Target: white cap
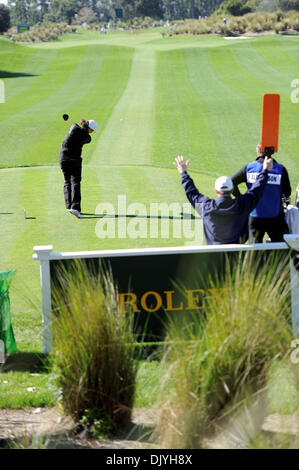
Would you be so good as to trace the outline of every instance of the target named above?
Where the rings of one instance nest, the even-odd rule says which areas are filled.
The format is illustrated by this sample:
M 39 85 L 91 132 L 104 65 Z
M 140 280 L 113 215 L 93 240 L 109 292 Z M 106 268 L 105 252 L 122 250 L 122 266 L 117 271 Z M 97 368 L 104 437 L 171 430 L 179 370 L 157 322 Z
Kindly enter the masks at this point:
M 232 192 L 233 188 L 233 184 L 232 179 L 226 176 L 222 176 L 218 178 L 215 183 L 215 189 L 219 192 L 224 193 L 228 193 Z
M 93 130 L 97 133 L 98 133 L 98 125 L 96 121 L 94 120 L 90 120 L 86 121 L 86 122 L 89 128 Z

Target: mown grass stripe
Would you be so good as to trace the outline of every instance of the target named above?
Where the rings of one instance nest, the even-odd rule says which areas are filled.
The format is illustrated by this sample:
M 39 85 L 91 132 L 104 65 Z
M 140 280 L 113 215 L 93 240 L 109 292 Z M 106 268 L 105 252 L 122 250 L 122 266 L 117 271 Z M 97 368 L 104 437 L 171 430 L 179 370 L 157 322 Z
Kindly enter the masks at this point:
M 284 57 L 283 59 L 284 52 L 279 47 L 279 41 L 275 44 L 275 48 L 273 43 L 265 40 L 266 39 L 261 39 L 261 41 L 253 41 L 246 44 L 246 54 L 240 46 L 234 49 L 240 63 L 247 69 L 249 73 L 255 76 L 255 78 L 265 82 L 268 87 L 276 87 L 279 82 L 281 87 L 287 87 L 291 78 L 290 72 L 287 73 L 283 72 Z M 276 53 L 276 64 L 269 62 L 263 52 L 269 48 L 271 49 L 275 49 Z
M 150 162 L 151 156 L 151 139 L 152 133 L 154 108 L 153 107 L 154 85 L 155 56 L 153 51 L 136 51 L 133 59 L 130 77 L 126 88 L 120 100 L 116 105 L 106 127 L 102 133 L 91 160 L 92 165 L 98 162 L 100 164 L 110 161 L 120 163 L 128 161 L 132 163 L 139 163 Z
M 41 107 L 43 102 L 44 102 L 61 88 L 69 78 L 72 72 L 78 65 L 84 56 L 85 48 L 83 47 L 77 49 L 76 53 L 72 54 L 65 50 L 59 50 L 57 54 L 50 53 L 50 60 L 44 52 L 44 60 L 48 62 L 48 66 L 43 74 L 39 76 L 32 85 L 25 90 L 22 95 L 17 96 L 6 102 L 1 116 L 2 120 L 7 118 L 13 114 L 17 118 L 19 114 L 25 113 L 37 107 Z
M 287 80 L 291 80 L 293 77 L 293 72 L 296 73 L 298 72 L 298 61 L 290 54 L 288 52 L 286 48 L 287 44 L 277 38 L 273 38 L 272 41 L 265 41 L 263 45 L 261 41 L 256 41 L 252 43 L 253 48 L 258 52 L 265 64 L 265 68 L 280 80 L 284 81 Z M 293 47 L 291 43 L 288 43 L 289 47 Z M 297 49 L 299 43 L 297 41 Z
M 13 262 L 11 262 L 10 253 L 15 240 L 16 234 L 20 234 L 22 231 L 22 226 L 19 226 L 20 221 L 24 218 L 23 211 L 23 206 L 20 194 L 20 188 L 22 187 L 23 179 L 23 171 L 14 171 L 10 169 L 2 169 L 0 172 L 0 179 L 2 191 L 1 192 L 0 213 L 1 235 L 0 267 L 0 270 L 10 269 L 14 267 Z
M 127 72 L 132 51 L 128 49 L 124 51 L 117 47 L 112 49 L 107 47 L 102 48 L 90 46 L 81 48 L 76 65 L 70 76 L 66 76 L 66 82 L 57 83 L 57 88 L 53 87 L 52 94 L 46 99 L 14 116 L 14 122 L 18 124 L 8 136 L 4 144 L 4 162 L 18 164 L 57 162 L 59 158 L 59 147 L 67 131 L 67 127 L 60 117 L 63 112 L 69 112 L 74 120 L 97 118 L 101 126 L 110 114 L 113 105 L 120 95 L 127 78 Z M 107 94 L 107 84 L 110 80 L 110 90 Z M 85 76 L 87 67 L 90 73 Z M 72 55 L 70 49 L 67 54 Z M 9 102 L 4 106 L 10 106 Z
M 4 80 L 5 86 L 6 103 L 11 102 L 16 105 L 19 99 L 21 102 L 26 94 L 32 94 L 36 91 L 36 87 L 41 76 L 46 73 L 49 66 L 49 62 L 54 59 L 58 52 L 54 50 L 49 52 L 47 57 L 43 51 L 36 50 L 32 50 L 27 47 L 22 47 L 18 45 L 15 45 L 11 52 L 0 55 L 0 66 L 4 73 L 0 72 L 0 78 Z
M 208 168 L 203 163 L 211 152 L 220 148 L 215 140 L 210 124 L 207 106 L 191 81 L 186 68 L 185 55 L 192 53 L 193 49 L 157 53 L 158 61 L 156 84 L 156 98 L 157 118 L 154 146 L 154 163 L 162 162 L 169 167 L 169 160 L 182 153 L 186 158 L 190 158 L 192 162 L 192 168 Z M 199 67 L 201 52 L 195 56 L 199 62 L 195 64 L 195 68 Z

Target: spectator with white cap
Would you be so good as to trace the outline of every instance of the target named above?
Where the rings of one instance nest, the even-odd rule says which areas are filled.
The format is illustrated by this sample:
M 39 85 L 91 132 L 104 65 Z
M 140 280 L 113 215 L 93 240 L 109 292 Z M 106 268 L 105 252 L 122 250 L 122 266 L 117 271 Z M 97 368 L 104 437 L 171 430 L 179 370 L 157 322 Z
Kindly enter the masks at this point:
M 70 129 L 60 148 L 60 166 L 64 175 L 64 194 L 65 204 L 70 213 L 79 218 L 84 218 L 81 214 L 81 186 L 82 164 L 82 159 L 81 157 L 83 144 L 84 145 L 91 142 L 91 138 L 90 134 L 94 132 L 98 134 L 98 125 L 96 121 L 92 120 L 82 120 L 79 125 L 75 123 L 70 125 Z
M 262 195 L 267 182 L 267 176 L 273 165 L 273 159 L 265 157 L 262 170 L 257 177 L 256 181 L 246 193 L 235 199 L 231 196 L 233 189 L 233 183 L 231 179 L 225 176 L 219 177 L 215 183 L 215 190 L 217 195 L 217 199 L 212 199 L 200 193 L 195 186 L 193 181 L 186 171 L 190 162 L 190 160 L 185 161 L 183 156 L 178 156 L 173 163 L 177 168 L 181 176 L 181 182 L 190 203 L 201 216 L 203 220 L 204 235 L 206 243 L 210 245 L 225 244 L 234 244 L 245 243 L 248 238 L 248 220 L 249 214 L 257 205 Z

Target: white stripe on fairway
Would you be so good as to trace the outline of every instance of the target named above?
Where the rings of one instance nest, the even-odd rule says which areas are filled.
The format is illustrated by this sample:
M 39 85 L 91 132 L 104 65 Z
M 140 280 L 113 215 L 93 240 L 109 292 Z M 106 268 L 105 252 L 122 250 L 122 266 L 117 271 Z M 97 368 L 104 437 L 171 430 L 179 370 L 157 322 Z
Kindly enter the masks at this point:
M 130 76 L 127 86 L 121 98 L 114 108 L 106 127 L 102 132 L 96 146 L 90 161 L 90 165 L 98 165 L 110 163 L 117 164 L 139 164 L 150 163 L 151 151 L 152 134 L 154 119 L 155 60 L 155 55 L 154 51 L 140 50 L 135 51 Z

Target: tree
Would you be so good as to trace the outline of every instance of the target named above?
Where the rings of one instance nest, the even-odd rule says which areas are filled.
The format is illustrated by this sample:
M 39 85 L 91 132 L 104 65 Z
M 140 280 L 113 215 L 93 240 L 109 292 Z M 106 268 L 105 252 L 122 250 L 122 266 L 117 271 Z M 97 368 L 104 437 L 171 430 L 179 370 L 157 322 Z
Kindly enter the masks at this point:
M 45 14 L 45 19 L 49 21 L 60 22 L 66 22 L 70 24 L 75 16 L 84 5 L 84 0 L 50 0 L 49 9 L 49 13 Z
M 136 11 L 138 16 L 142 16 L 144 17 L 146 16 L 159 19 L 163 17 L 163 13 L 161 1 L 159 0 L 140 0 L 137 2 L 137 6 Z
M 279 6 L 282 10 L 286 11 L 290 10 L 294 10 L 299 11 L 299 0 L 280 0 L 279 2 Z
M 225 0 L 221 5 L 217 13 L 221 13 L 225 14 L 226 13 L 230 14 L 234 16 L 241 16 L 252 11 L 253 11 L 251 7 L 243 2 L 243 0 Z
M 78 25 L 85 23 L 89 24 L 92 23 L 96 23 L 97 21 L 97 17 L 96 13 L 90 8 L 88 7 L 84 7 L 80 9 L 77 15 L 75 15 L 75 19 L 73 21 L 74 24 L 80 24 Z
M 208 16 L 215 12 L 223 2 L 225 0 L 198 0 L 198 5 L 199 15 L 204 16 Z
M 137 0 L 121 0 L 118 4 L 123 10 L 124 19 L 126 20 L 131 19 L 137 16 L 137 10 L 136 12 L 137 6 Z M 114 4 L 115 7 L 115 2 L 113 2 Z
M 0 7 L 0 33 L 2 33 L 8 30 L 10 26 L 10 10 L 6 6 L 1 4 Z
M 28 12 L 28 5 L 27 0 L 8 0 L 8 7 L 10 8 L 11 16 L 11 22 L 14 24 L 27 23 L 29 19 Z
M 97 14 L 99 20 L 102 21 L 108 20 L 113 17 L 113 0 L 105 0 L 99 1 L 95 0 L 91 0 L 91 7 L 93 11 Z
M 27 0 L 27 13 L 28 23 L 33 24 L 42 21 L 42 17 L 40 5 L 40 1 L 38 0 Z
M 49 0 L 39 0 L 39 4 L 41 16 L 42 20 L 47 12 L 48 14 L 49 8 Z
M 278 0 L 261 0 L 260 4 L 258 6 L 258 11 L 268 11 L 273 12 L 279 9 L 280 7 L 279 5 L 280 1 Z

